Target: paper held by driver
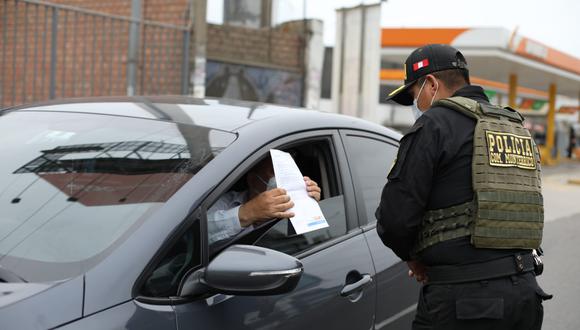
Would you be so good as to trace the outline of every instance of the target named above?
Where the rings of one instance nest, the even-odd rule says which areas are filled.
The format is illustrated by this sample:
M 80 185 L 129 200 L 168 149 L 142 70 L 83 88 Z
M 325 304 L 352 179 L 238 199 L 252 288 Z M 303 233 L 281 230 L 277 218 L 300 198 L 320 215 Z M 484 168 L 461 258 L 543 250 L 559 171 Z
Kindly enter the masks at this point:
M 328 224 L 317 201 L 308 195 L 306 188 L 306 183 L 302 174 L 290 154 L 276 149 L 271 149 L 270 151 L 277 187 L 285 189 L 295 205 L 289 211 L 294 213 L 295 216 L 290 219 L 296 233 L 300 234 L 328 227 Z

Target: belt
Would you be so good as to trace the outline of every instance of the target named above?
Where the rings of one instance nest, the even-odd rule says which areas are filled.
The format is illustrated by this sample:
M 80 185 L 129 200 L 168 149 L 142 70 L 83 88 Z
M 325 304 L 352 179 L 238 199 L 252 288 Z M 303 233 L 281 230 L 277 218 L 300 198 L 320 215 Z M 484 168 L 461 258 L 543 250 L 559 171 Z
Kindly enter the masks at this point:
M 436 283 L 438 284 L 467 282 L 484 280 L 526 273 L 534 270 L 534 261 L 532 253 L 526 254 L 518 254 L 500 258 L 489 261 L 479 263 L 463 265 L 435 266 L 427 268 L 426 273 L 428 280 L 428 284 Z

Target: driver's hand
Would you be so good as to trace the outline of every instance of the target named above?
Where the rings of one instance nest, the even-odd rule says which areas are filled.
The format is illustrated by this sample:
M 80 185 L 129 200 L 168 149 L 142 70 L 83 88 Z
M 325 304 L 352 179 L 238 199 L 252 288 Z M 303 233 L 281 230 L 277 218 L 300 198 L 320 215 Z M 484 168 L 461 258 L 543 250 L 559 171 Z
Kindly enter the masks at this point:
M 318 202 L 320 201 L 321 193 L 321 189 L 316 182 L 309 178 L 310 177 L 305 176 L 304 179 L 306 183 L 306 188 L 309 196 L 313 198 Z
M 287 211 L 294 206 L 294 204 L 285 190 L 281 188 L 276 188 L 263 192 L 241 206 L 238 214 L 241 226 L 246 227 L 253 224 L 276 218 L 289 218 L 294 217 L 294 213 Z

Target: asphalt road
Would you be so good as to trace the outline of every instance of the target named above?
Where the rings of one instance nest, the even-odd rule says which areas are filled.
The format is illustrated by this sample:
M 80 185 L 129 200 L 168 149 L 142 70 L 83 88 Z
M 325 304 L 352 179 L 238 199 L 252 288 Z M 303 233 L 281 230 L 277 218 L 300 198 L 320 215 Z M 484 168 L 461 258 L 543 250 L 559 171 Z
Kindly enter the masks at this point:
M 545 266 L 545 271 L 538 279 L 540 285 L 546 292 L 554 295 L 553 299 L 544 302 L 544 324 L 543 329 L 554 330 L 580 330 L 580 255 L 578 251 L 580 239 L 580 213 L 547 223 L 545 227 L 543 245 L 545 252 L 543 259 Z M 580 197 L 577 197 L 576 202 L 580 204 Z
M 545 292 L 555 295 L 552 300 L 544 302 L 544 330 L 580 330 L 580 185 L 567 183 L 569 179 L 580 179 L 580 162 L 561 165 L 556 168 L 547 168 L 544 173 L 543 180 L 543 191 L 545 202 L 545 223 L 543 243 L 545 272 L 537 279 Z

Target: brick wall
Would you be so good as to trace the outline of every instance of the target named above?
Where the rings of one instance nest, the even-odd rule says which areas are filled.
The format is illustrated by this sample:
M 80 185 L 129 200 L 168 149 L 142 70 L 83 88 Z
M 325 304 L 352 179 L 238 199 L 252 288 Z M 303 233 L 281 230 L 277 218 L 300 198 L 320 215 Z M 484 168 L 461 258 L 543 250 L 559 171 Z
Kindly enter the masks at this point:
M 181 90 L 181 73 L 183 54 L 183 32 L 157 26 L 144 25 L 141 31 L 139 60 L 137 74 L 137 94 L 179 94 Z M 107 24 L 105 28 L 107 32 L 101 37 L 97 32 L 96 43 L 102 45 L 107 51 L 96 50 L 92 55 L 96 57 L 97 62 L 110 60 L 112 68 L 105 65 L 104 71 L 99 71 L 98 77 L 93 79 L 94 75 L 88 77 L 97 87 L 93 87 L 88 95 L 125 95 L 127 83 L 127 66 L 130 23 L 117 20 L 112 26 Z M 189 0 L 142 0 L 142 17 L 147 21 L 165 23 L 180 26 L 187 25 L 188 4 Z M 49 2 L 125 17 L 131 17 L 131 0 L 53 0 Z M 110 77 L 103 76 L 117 76 L 120 72 L 120 76 L 113 80 L 113 89 L 109 88 L 108 83 Z M 94 39 L 89 34 L 89 44 Z M 80 24 L 76 28 L 84 28 Z M 63 96 L 71 96 L 66 92 Z M 109 42 L 113 43 L 110 47 Z
M 274 66 L 294 70 L 302 70 L 302 31 L 304 27 L 302 22 L 289 22 L 273 29 L 264 28 L 256 29 L 231 26 L 208 24 L 208 36 L 207 55 L 209 59 L 221 60 L 229 62 L 252 64 L 259 66 Z M 188 22 L 189 0 L 142 0 L 142 16 L 147 20 L 185 26 Z M 131 0 L 52 0 L 51 3 L 58 3 L 118 15 L 131 16 Z
M 208 40 L 207 57 L 213 60 L 258 66 L 271 66 L 294 71 L 298 71 L 302 70 L 302 41 L 301 34 L 293 31 L 291 27 L 297 23 L 288 23 L 272 29 L 263 28 L 259 29 L 247 28 L 223 25 L 208 25 Z
M 130 24 L 127 20 L 106 18 L 63 9 L 57 10 L 56 55 L 54 81 L 55 98 L 112 95 L 126 95 L 129 33 Z M 53 11 L 52 7 L 28 4 L 20 0 L 0 1 L 0 107 L 45 100 L 49 99 Z M 287 24 L 271 29 L 253 29 L 216 25 L 208 25 L 207 56 L 209 60 L 296 72 L 302 72 L 302 53 L 301 22 Z M 137 94 L 180 94 L 182 82 L 183 40 L 183 31 L 157 26 L 145 26 L 141 31 L 140 50 L 137 77 Z M 146 20 L 182 26 L 187 24 L 188 0 L 142 0 L 143 15 Z M 69 6 L 127 17 L 131 16 L 131 0 L 52 0 L 51 3 Z M 194 44 L 192 39 L 189 47 L 191 55 Z
M 145 19 L 153 21 L 173 24 L 178 25 L 187 25 L 188 0 L 142 0 L 142 14 Z M 60 4 L 117 15 L 131 17 L 131 0 L 49 0 L 50 3 Z
M 120 19 L 114 19 L 97 15 L 92 15 L 72 10 L 57 9 L 57 17 L 54 71 L 54 94 L 55 98 L 113 95 L 127 95 L 127 70 L 130 21 Z M 53 7 L 28 4 L 21 1 L 1 1 L 0 9 L 0 107 L 50 99 L 50 90 Z M 159 26 L 145 25 L 141 32 L 136 94 L 180 94 L 182 82 L 183 42 L 185 36 L 183 31 Z M 91 1 L 87 0 L 54 0 L 62 4 L 80 6 L 85 9 L 125 16 L 130 14 L 130 0 Z M 169 21 L 170 16 L 183 16 L 185 0 L 180 5 L 165 6 L 173 12 L 160 12 L 161 2 L 151 0 L 143 9 L 152 18 Z

